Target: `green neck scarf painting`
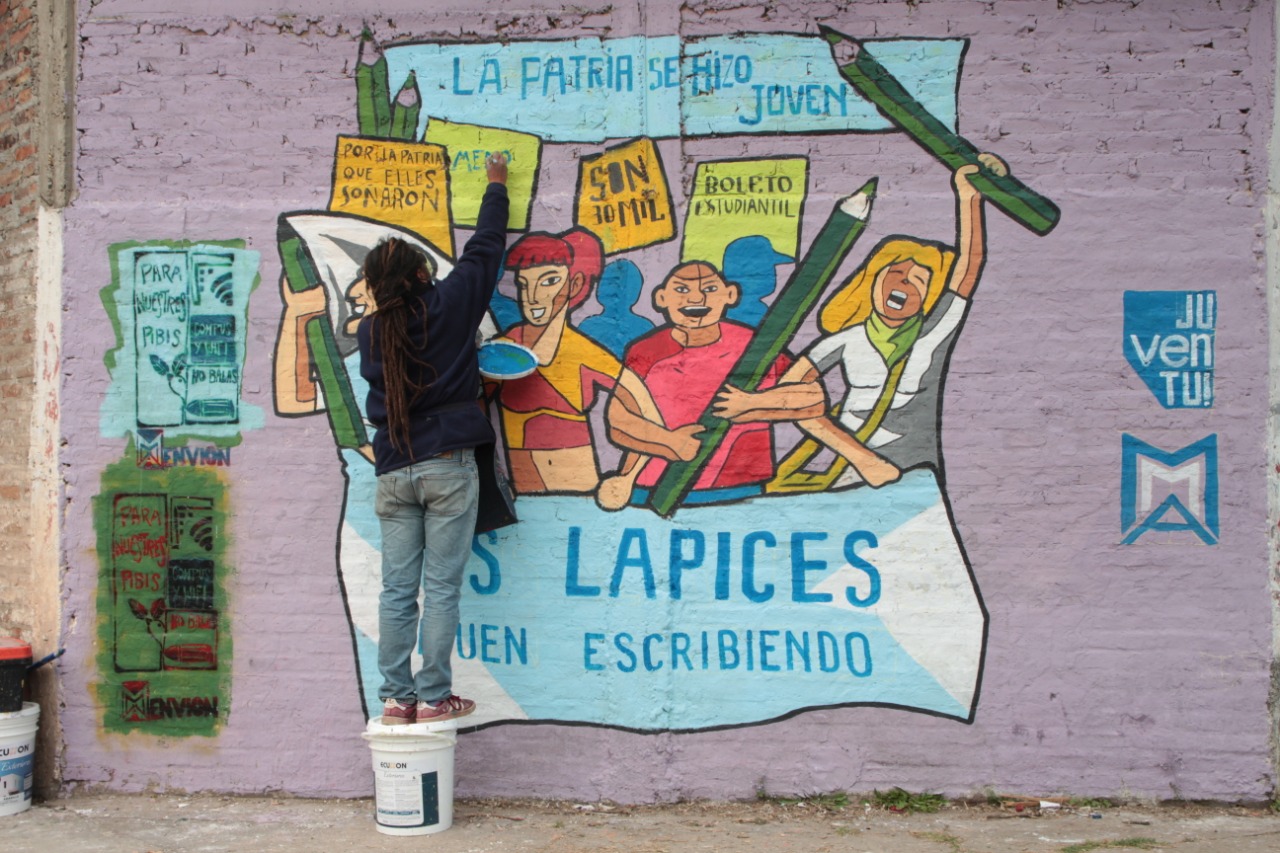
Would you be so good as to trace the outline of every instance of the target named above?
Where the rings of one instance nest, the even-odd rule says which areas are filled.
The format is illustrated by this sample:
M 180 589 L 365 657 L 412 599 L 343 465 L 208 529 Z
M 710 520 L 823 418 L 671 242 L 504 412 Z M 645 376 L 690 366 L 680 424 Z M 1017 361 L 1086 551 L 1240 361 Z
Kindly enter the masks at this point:
M 917 339 L 923 324 L 923 315 L 917 314 L 898 327 L 888 326 L 874 310 L 869 316 L 866 326 L 868 339 L 885 361 L 887 367 L 891 369 L 900 360 L 906 356 Z

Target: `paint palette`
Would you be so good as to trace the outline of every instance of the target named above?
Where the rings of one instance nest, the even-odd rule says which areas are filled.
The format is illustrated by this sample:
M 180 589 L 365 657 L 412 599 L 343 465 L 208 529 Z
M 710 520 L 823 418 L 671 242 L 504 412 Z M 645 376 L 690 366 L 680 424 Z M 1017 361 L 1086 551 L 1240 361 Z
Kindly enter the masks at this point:
M 517 379 L 528 375 L 535 371 L 538 365 L 537 356 L 528 348 L 509 341 L 491 340 L 481 344 L 478 355 L 480 373 L 487 378 L 499 380 L 508 380 Z

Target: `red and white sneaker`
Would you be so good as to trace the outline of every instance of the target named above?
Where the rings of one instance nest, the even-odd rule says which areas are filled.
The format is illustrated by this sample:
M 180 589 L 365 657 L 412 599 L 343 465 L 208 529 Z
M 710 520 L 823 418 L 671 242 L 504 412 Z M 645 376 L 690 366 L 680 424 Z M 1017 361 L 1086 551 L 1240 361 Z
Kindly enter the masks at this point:
M 416 714 L 416 703 L 413 699 L 401 700 L 390 698 L 384 700 L 383 713 L 380 722 L 384 725 L 405 725 L 414 723 Z
M 476 708 L 476 702 L 452 695 L 433 704 L 422 700 L 417 703 L 416 718 L 417 723 L 435 722 L 462 717 L 471 714 Z

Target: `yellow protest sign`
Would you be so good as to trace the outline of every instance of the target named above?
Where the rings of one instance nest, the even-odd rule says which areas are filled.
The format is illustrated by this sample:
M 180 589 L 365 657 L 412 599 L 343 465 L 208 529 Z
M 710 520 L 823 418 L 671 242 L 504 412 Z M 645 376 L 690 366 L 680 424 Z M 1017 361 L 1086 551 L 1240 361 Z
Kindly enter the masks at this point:
M 681 261 L 699 260 L 722 265 L 725 247 L 738 238 L 758 235 L 767 237 L 776 251 L 796 258 L 799 239 L 799 228 L 807 180 L 807 158 L 779 158 L 704 162 L 697 165 L 692 196 L 687 207 Z
M 411 230 L 425 238 L 447 255 L 453 255 L 453 242 L 449 208 L 448 174 L 445 150 L 439 145 L 339 135 L 336 148 L 332 194 L 328 209 L 337 212 L 356 214 Z
M 669 240 L 674 237 L 674 212 L 668 183 L 658 151 L 650 139 L 642 138 L 607 150 L 601 154 L 581 159 L 575 222 L 600 237 L 606 253 L 625 251 Z
M 531 134 L 452 122 L 434 118 L 428 121 L 425 138 L 427 142 L 444 146 L 449 153 L 451 205 L 455 223 L 461 226 L 475 226 L 483 193 L 487 186 L 486 161 L 488 154 L 498 152 L 506 154 L 508 161 L 508 195 L 510 202 L 509 230 L 520 231 L 527 230 L 536 179 L 540 169 L 541 139 Z

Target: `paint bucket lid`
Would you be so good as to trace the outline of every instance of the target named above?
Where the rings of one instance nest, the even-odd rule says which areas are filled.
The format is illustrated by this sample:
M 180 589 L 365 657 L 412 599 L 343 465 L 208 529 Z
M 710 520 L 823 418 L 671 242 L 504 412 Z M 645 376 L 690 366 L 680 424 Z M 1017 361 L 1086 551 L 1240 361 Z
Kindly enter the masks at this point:
M 383 725 L 381 716 L 368 720 L 365 735 L 400 737 L 428 737 L 445 734 L 455 734 L 459 726 L 459 719 L 455 718 L 436 722 L 424 723 Z
M 28 665 L 31 660 L 32 652 L 30 644 L 17 638 L 0 638 L 0 661 L 25 661 Z
M 500 340 L 490 340 L 481 344 L 478 354 L 479 369 L 482 375 L 488 378 L 500 380 L 512 380 L 524 377 L 534 372 L 538 366 L 538 358 L 531 349 L 510 341 Z

